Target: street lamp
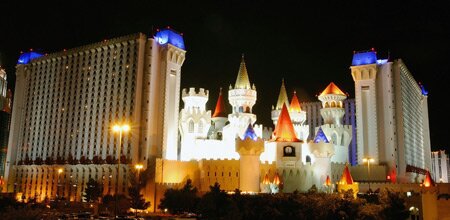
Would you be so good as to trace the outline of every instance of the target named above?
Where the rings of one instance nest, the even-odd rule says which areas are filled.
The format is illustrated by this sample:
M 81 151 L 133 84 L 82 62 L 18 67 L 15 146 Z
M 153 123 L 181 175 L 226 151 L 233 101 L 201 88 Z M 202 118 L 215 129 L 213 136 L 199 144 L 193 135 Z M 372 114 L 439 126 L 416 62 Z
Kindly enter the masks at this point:
M 369 187 L 369 191 L 371 190 L 370 185 L 371 178 L 370 177 L 370 163 L 373 163 L 375 160 L 374 159 L 370 157 L 365 157 L 367 158 L 363 158 L 363 162 L 365 163 L 367 162 L 368 171 Z
M 138 181 L 139 186 L 140 184 L 140 171 L 143 167 L 143 165 L 141 164 L 137 164 L 136 163 L 135 168 L 137 171 Z
M 130 126 L 127 124 L 117 124 L 112 127 L 114 133 L 119 133 L 119 144 L 117 154 L 118 154 L 117 159 L 118 157 L 117 176 L 117 180 L 116 185 L 117 185 L 116 189 L 115 202 L 115 217 L 117 217 L 118 211 L 118 199 L 119 183 L 120 171 L 121 153 L 122 137 L 122 133 L 126 133 L 130 130 Z
M 60 189 L 59 189 L 61 184 L 60 183 L 60 175 L 63 171 L 62 167 L 61 169 L 60 167 L 57 171 L 58 175 L 58 179 L 57 190 L 57 196 L 59 200 L 60 198 Z

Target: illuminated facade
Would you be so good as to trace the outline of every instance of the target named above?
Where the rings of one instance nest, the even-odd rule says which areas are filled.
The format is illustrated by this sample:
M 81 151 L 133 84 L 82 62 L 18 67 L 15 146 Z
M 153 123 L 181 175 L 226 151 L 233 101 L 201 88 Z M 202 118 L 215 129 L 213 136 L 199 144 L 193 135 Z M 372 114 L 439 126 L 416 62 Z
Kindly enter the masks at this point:
M 422 169 L 430 169 L 430 158 L 431 154 L 428 115 L 427 93 L 414 79 L 402 60 L 378 60 L 375 51 L 368 51 L 355 53 L 352 60 L 351 72 L 355 85 L 355 93 L 357 120 L 357 164 L 363 164 L 363 158 L 369 157 L 374 159 L 376 164 L 387 164 L 389 175 L 401 182 L 413 182 L 417 175 L 413 173 L 406 173 L 406 166 L 410 166 Z
M 0 68 L 0 178 L 3 179 L 4 175 L 5 167 L 8 142 L 10 122 L 11 112 L 11 91 L 7 89 L 7 75 L 4 69 Z
M 33 52 L 22 54 L 16 68 L 16 84 L 7 159 L 6 173 L 7 191 L 22 193 L 26 198 L 35 197 L 39 200 L 46 198 L 66 198 L 72 200 L 80 200 L 82 192 L 89 177 L 99 181 L 103 184 L 104 194 L 127 193 L 128 182 L 127 177 L 133 164 L 142 163 L 145 167 L 157 158 L 177 159 L 178 109 L 181 68 L 185 58 L 184 44 L 182 35 L 170 29 L 164 29 L 149 38 L 143 34 L 130 35 L 43 56 Z M 112 131 L 113 124 L 124 123 L 131 125 L 131 129 L 119 142 L 119 135 Z M 120 175 L 117 179 L 118 160 L 120 160 Z M 118 179 L 119 188 L 115 187 Z
M 439 151 L 435 151 L 431 153 L 431 170 L 432 178 L 437 182 L 449 183 L 450 166 L 450 163 L 449 158 L 444 149 Z

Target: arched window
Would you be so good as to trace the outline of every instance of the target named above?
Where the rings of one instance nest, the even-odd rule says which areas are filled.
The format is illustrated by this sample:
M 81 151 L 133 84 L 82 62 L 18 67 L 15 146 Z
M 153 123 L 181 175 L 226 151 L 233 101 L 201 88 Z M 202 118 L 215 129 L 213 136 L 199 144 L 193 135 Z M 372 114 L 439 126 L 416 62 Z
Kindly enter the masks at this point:
M 334 108 L 332 107 L 336 107 L 336 102 L 334 101 L 331 102 L 331 107 Z
M 332 136 L 332 141 L 330 141 L 334 144 L 337 144 L 337 137 L 336 133 L 333 133 Z
M 238 112 L 240 113 L 243 113 L 243 109 L 244 111 L 243 106 L 239 106 L 238 110 L 239 108 Z
M 325 108 L 329 108 L 329 103 L 327 102 L 325 102 Z
M 189 133 L 193 133 L 194 131 L 194 123 L 191 119 L 188 124 L 188 131 Z
M 311 158 L 308 154 L 306 157 L 306 163 L 311 163 Z
M 250 108 L 248 105 L 245 109 L 245 113 L 251 113 Z

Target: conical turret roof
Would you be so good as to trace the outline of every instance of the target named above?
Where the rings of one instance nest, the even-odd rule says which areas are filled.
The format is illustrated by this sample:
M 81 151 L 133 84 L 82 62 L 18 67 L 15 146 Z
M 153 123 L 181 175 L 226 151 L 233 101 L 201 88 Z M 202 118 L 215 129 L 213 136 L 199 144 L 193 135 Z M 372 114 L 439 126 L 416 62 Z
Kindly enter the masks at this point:
M 247 128 L 247 129 L 244 134 L 243 139 L 244 140 L 248 138 L 249 138 L 255 141 L 257 140 L 257 136 L 254 130 L 252 125 L 250 124 L 252 123 L 250 123 Z
M 322 142 L 329 143 L 329 142 L 321 127 L 319 127 L 319 128 L 314 139 L 314 143 L 317 143 Z
M 248 75 L 244 58 L 244 55 L 242 55 L 242 57 L 238 74 L 235 85 L 234 89 L 251 89 L 250 83 Z
M 331 94 L 338 95 L 342 95 L 346 96 L 346 95 L 339 87 L 334 84 L 334 82 L 331 82 L 319 96 L 322 96 Z
M 340 182 L 342 184 L 346 184 L 350 185 L 353 184 L 353 179 L 349 170 L 348 165 L 347 163 L 346 165 L 343 172 Z
M 287 142 L 300 142 L 300 141 L 296 136 L 295 132 L 294 127 L 290 118 L 289 113 L 285 104 L 283 104 L 281 112 L 279 116 L 277 124 L 274 132 L 273 133 L 274 136 L 272 140 L 274 141 Z
M 215 109 L 213 116 L 212 116 L 213 118 L 218 117 L 227 117 L 227 115 L 225 107 L 225 102 L 223 101 L 222 92 L 222 88 L 220 88 L 220 90 L 218 98 Z
M 429 171 L 427 171 L 425 177 L 423 184 L 426 187 L 434 186 L 434 182 L 433 179 L 432 179 L 430 174 Z
M 270 184 L 270 180 L 268 175 L 267 172 L 263 180 L 263 184 L 266 184 L 264 185 L 269 184 Z
M 326 186 L 330 186 L 331 184 L 331 180 L 329 176 L 330 175 L 327 175 L 325 183 Z
M 291 111 L 300 112 L 302 111 L 300 103 L 298 99 L 295 91 L 294 91 L 292 99 L 290 105 L 290 109 Z
M 276 109 L 277 110 L 281 110 L 281 109 L 284 103 L 289 109 L 289 101 L 287 95 L 285 86 L 284 82 L 284 78 L 282 81 L 282 85 L 281 86 L 280 91 L 277 102 Z
M 273 184 L 278 185 L 281 183 L 280 177 L 279 176 L 277 171 L 274 176 Z

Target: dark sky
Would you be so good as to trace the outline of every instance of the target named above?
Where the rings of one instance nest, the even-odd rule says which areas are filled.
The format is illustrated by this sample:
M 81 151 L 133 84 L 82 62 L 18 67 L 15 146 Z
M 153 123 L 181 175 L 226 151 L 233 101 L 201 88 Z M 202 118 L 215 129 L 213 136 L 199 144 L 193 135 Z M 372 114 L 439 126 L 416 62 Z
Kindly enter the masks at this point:
M 13 87 L 15 64 L 20 52 L 31 48 L 49 53 L 128 34 L 139 32 L 150 34 L 153 28 L 162 28 L 167 26 L 184 33 L 187 55 L 182 71 L 182 87 L 203 87 L 211 91 L 208 108 L 214 108 L 219 87 L 226 89 L 235 80 L 239 65 L 241 53 L 245 54 L 250 81 L 257 86 L 258 100 L 253 111 L 258 114 L 258 122 L 271 126 L 270 109 L 276 102 L 282 77 L 284 77 L 289 94 L 295 89 L 301 101 L 315 101 L 317 94 L 333 81 L 354 98 L 354 86 L 349 69 L 353 51 L 375 48 L 381 58 L 386 57 L 389 51 L 391 58 L 402 58 L 417 81 L 421 81 L 429 90 L 429 108 L 432 149 L 449 149 L 446 139 L 450 122 L 446 107 L 450 68 L 450 14 L 442 4 L 417 1 L 398 3 L 382 3 L 378 1 L 341 1 L 320 5 L 308 5 L 291 2 L 273 1 L 221 1 L 225 3 L 194 3 L 186 1 L 124 1 L 117 3 L 107 1 L 96 3 L 74 1 L 54 2 L 50 4 L 37 1 L 31 5 L 16 1 L 15 5 L 4 8 L 0 14 L 0 63 L 7 71 Z

